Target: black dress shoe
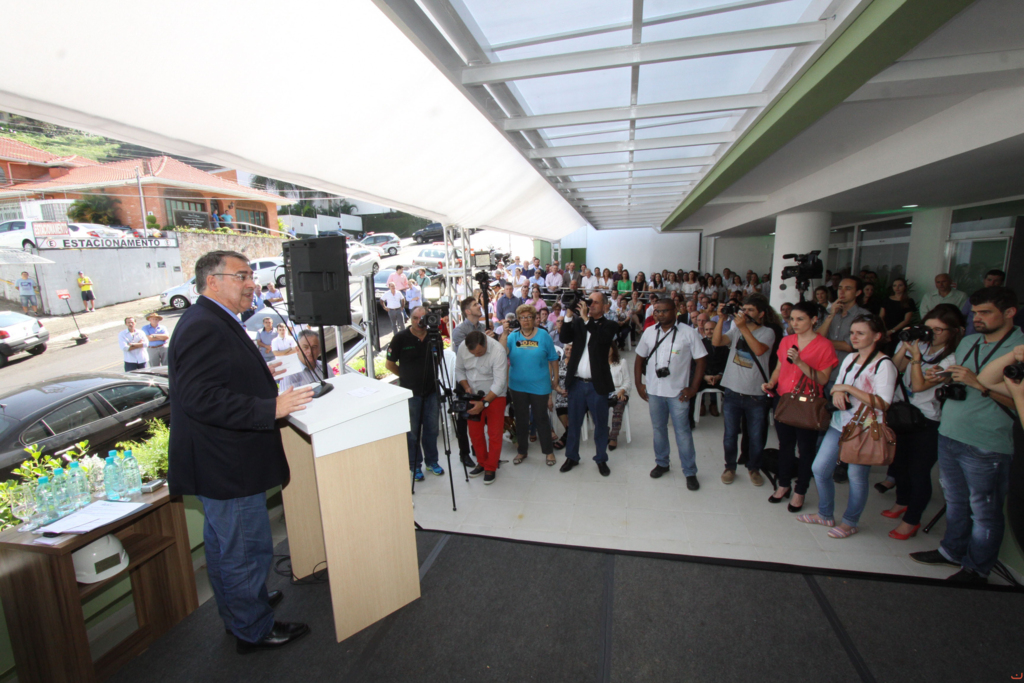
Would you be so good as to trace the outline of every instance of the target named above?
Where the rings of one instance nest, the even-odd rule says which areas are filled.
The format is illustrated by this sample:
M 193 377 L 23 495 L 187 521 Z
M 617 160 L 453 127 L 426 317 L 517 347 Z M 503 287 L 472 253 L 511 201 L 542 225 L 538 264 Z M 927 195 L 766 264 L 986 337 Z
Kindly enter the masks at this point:
M 956 573 L 946 579 L 947 582 L 975 585 L 984 585 L 988 583 L 987 578 L 981 576 L 972 570 L 966 568 L 962 568 Z
M 606 462 L 598 462 L 597 464 L 599 471 L 601 475 L 606 477 L 610 475 L 610 469 Z
M 699 490 L 700 486 L 698 481 L 696 475 L 686 476 L 687 488 L 692 491 Z
M 260 650 L 274 649 L 279 648 L 302 637 L 310 632 L 308 625 L 301 623 L 275 622 L 271 632 L 259 642 L 252 643 L 239 639 L 237 640 L 236 651 L 240 654 L 246 654 Z
M 664 474 L 668 472 L 670 468 L 668 467 L 663 467 L 657 464 L 656 467 L 650 471 L 650 478 L 660 478 Z
M 578 461 L 573 460 L 567 458 L 563 464 L 560 468 L 560 472 L 568 472 L 574 467 L 579 464 Z
M 268 591 L 268 600 L 269 604 L 272 609 L 276 607 L 283 599 L 283 593 L 279 590 Z
M 786 493 L 783 496 L 776 498 L 774 492 L 768 499 L 770 503 L 776 504 L 781 503 L 784 499 L 788 499 L 792 493 L 792 489 L 787 489 Z

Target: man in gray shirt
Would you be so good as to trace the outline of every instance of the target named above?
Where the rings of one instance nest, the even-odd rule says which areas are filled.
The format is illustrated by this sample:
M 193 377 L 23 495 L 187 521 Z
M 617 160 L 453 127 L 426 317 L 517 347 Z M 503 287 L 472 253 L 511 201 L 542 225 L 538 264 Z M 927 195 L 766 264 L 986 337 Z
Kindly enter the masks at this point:
M 749 446 L 748 473 L 753 486 L 763 486 L 763 478 L 759 471 L 766 435 L 768 411 L 773 402 L 760 388 L 770 377 L 769 363 L 776 332 L 763 324 L 769 309 L 768 300 L 761 294 L 751 294 L 744 299 L 742 310 L 735 316 L 733 327 L 727 332 L 723 332 L 725 317 L 720 304 L 718 320 L 711 339 L 714 347 L 730 346 L 730 350 L 721 383 L 724 392 L 723 403 L 725 429 L 723 442 L 725 458 L 725 469 L 721 478 L 724 485 L 733 483 L 737 466 L 737 447 L 741 420 L 745 418 Z
M 857 305 L 857 300 L 861 296 L 863 286 L 861 280 L 857 277 L 849 277 L 841 280 L 838 286 L 838 299 L 833 303 L 829 313 L 818 327 L 817 332 L 830 341 L 835 349 L 839 363 L 833 369 L 829 384 L 826 388 L 826 396 L 838 376 L 839 368 L 847 355 L 853 351 L 853 347 L 849 343 L 851 325 L 855 319 L 871 312 Z

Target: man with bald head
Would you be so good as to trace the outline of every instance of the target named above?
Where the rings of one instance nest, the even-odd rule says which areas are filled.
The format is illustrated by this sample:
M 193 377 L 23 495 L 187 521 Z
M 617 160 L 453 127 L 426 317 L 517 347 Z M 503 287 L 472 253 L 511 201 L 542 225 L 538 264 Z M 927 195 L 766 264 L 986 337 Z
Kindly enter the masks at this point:
M 575 306 L 575 314 L 568 312 L 559 332 L 562 344 L 574 344 L 566 374 L 565 387 L 568 393 L 569 421 L 566 444 L 566 460 L 559 471 L 568 472 L 579 463 L 580 429 L 588 409 L 594 421 L 594 440 L 597 450 L 594 459 L 602 476 L 609 476 L 610 470 L 607 464 L 608 422 L 608 397 L 614 390 L 609 358 L 610 347 L 614 343 L 618 325 L 605 317 L 606 301 L 604 293 L 594 292 L 589 298 L 578 301 Z

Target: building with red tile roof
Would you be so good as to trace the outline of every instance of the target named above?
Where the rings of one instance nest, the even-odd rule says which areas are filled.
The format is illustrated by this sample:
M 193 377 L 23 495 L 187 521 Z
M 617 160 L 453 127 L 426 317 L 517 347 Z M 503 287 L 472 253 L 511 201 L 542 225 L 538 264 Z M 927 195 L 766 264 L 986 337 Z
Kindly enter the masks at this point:
M 119 200 L 118 216 L 122 224 L 137 228 L 144 227 L 146 215 L 153 215 L 161 226 L 188 225 L 195 227 L 210 227 L 210 212 L 230 215 L 232 227 L 256 226 L 277 229 L 277 206 L 292 203 L 291 199 L 238 184 L 235 170 L 206 172 L 170 157 L 164 156 L 100 163 L 77 155 L 61 157 L 13 139 L 0 136 L 0 207 L 28 200 L 61 199 L 75 200 L 91 195 L 102 194 Z

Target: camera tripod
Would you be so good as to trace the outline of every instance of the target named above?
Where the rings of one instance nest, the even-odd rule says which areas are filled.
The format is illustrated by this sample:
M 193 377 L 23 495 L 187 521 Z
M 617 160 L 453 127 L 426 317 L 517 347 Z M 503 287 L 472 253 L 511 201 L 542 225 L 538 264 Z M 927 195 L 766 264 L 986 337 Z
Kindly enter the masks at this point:
M 439 330 L 428 326 L 426 340 L 431 363 L 424 367 L 424 373 L 433 371 L 436 382 L 436 391 L 438 395 L 440 427 L 444 453 L 446 460 L 453 507 L 453 511 L 457 511 L 451 463 L 451 436 L 449 432 L 450 418 L 453 411 L 452 404 L 453 388 L 452 390 L 447 364 L 444 357 L 442 339 Z M 415 470 L 411 470 L 412 493 L 415 494 Z M 469 480 L 468 469 L 464 460 L 462 463 L 466 482 Z

